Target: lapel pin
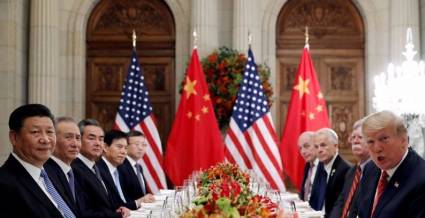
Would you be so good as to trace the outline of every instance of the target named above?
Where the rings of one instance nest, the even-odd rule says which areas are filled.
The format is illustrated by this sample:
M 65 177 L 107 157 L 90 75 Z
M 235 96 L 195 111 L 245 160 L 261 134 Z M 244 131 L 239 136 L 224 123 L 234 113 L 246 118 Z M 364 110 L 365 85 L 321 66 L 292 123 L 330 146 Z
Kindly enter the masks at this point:
M 333 169 L 331 173 L 331 176 L 333 176 L 335 172 L 335 169 Z
M 399 183 L 397 182 L 395 182 L 394 185 L 397 189 L 399 187 Z

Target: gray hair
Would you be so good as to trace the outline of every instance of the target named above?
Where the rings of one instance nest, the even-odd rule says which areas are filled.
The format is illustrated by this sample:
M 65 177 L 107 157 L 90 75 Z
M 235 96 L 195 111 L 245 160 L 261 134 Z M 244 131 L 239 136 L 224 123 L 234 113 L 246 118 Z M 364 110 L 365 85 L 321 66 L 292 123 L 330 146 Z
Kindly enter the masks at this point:
M 319 129 L 315 134 L 315 136 L 321 135 L 325 135 L 333 144 L 338 144 L 338 136 L 336 132 L 330 128 L 321 128 L 323 129 Z
M 301 133 L 298 138 L 297 144 L 300 145 L 300 141 L 305 138 L 311 139 L 314 135 L 315 133 L 312 131 L 306 131 L 302 133 Z
M 87 126 L 97 126 L 101 128 L 101 127 L 98 121 L 94 119 L 88 118 L 89 119 L 84 119 L 79 122 L 78 125 L 81 135 L 83 135 L 84 129 Z

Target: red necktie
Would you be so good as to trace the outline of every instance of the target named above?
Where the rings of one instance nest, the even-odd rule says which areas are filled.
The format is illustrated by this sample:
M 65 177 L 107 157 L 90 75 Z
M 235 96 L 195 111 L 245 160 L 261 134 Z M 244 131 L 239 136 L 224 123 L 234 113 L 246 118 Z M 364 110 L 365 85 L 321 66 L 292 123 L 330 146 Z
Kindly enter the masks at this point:
M 381 175 L 379 180 L 377 189 L 375 194 L 372 211 L 371 216 L 372 217 L 373 217 L 375 210 L 380 199 L 388 183 L 387 179 L 388 177 L 388 173 L 387 175 L 386 171 L 381 171 Z
M 343 209 L 342 218 L 346 218 L 348 215 L 348 211 L 350 207 L 354 194 L 356 191 L 360 180 L 361 174 L 361 170 L 360 166 L 357 166 L 356 169 L 355 173 L 350 190 L 348 197 L 345 202 L 344 208 Z

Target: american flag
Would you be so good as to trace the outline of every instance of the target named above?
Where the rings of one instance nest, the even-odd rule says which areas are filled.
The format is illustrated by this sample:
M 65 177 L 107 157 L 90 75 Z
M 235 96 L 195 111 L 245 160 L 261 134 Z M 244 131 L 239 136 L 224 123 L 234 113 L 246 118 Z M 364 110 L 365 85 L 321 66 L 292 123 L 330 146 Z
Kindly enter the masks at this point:
M 285 191 L 282 165 L 280 155 L 277 144 L 277 137 L 268 106 L 268 102 L 263 90 L 251 48 L 248 51 L 248 60 L 235 105 L 233 111 L 230 124 L 225 141 L 226 147 L 226 159 L 231 162 L 236 163 L 242 168 L 247 169 L 252 169 L 260 178 L 269 183 L 272 188 L 282 191 Z
M 152 107 L 149 99 L 142 72 L 135 49 L 132 50 L 131 64 L 128 69 L 127 76 L 121 95 L 119 109 L 115 121 L 115 128 L 127 133 L 132 129 L 142 132 L 146 136 L 148 147 L 147 145 L 146 153 L 143 157 L 142 161 L 139 161 L 143 168 L 144 175 L 148 189 L 153 193 L 155 193 L 162 189 L 166 188 L 166 181 L 164 172 L 162 167 L 163 163 L 163 155 L 161 142 L 155 122 L 154 116 L 152 112 Z

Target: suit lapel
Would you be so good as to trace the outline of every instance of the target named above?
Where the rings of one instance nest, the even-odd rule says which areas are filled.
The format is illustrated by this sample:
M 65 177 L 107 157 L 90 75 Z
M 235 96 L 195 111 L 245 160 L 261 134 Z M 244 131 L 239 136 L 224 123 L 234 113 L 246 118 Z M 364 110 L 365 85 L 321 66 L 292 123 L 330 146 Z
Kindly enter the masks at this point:
M 102 158 L 96 163 L 99 168 L 102 178 L 108 190 L 108 191 L 113 199 L 114 202 L 118 204 L 122 204 L 123 203 L 118 191 L 115 185 L 114 181 L 110 172 L 106 164 Z
M 61 216 L 60 212 L 59 211 L 56 207 L 51 201 L 45 193 L 34 180 L 31 176 L 19 162 L 11 155 L 10 155 L 8 160 L 6 161 L 5 166 L 10 169 L 11 173 L 11 174 L 16 175 L 17 179 L 22 185 L 21 187 L 22 187 L 27 190 L 28 193 L 32 194 L 37 201 L 38 201 L 47 208 L 50 212 L 55 214 L 57 217 L 57 215 Z
M 375 214 L 377 218 L 382 210 L 391 200 L 403 187 L 408 179 L 416 163 L 410 164 L 407 163 L 414 161 L 415 163 L 414 155 L 410 150 L 409 152 L 405 159 L 400 165 L 388 183 L 377 206 Z
M 329 177 L 326 188 L 327 190 L 331 190 L 335 182 L 335 173 L 339 164 L 339 163 L 341 160 L 340 156 L 338 154 L 337 157 L 336 157 L 331 169 Z
M 45 166 L 46 172 L 48 173 L 49 177 L 52 181 L 58 191 L 64 193 L 61 193 L 62 196 L 65 195 L 68 201 L 71 200 L 74 202 L 74 199 L 72 193 L 70 189 L 68 180 L 67 180 L 66 176 L 60 167 L 54 160 L 50 158 L 46 163 Z
M 89 188 L 92 188 L 96 190 L 95 192 L 98 193 L 100 193 L 103 200 L 109 204 L 108 195 L 105 190 L 101 182 L 102 181 L 99 181 L 94 172 L 89 168 L 78 158 L 76 158 L 73 162 L 72 164 L 77 170 L 81 171 L 81 175 L 78 176 L 83 177 L 87 177 L 85 180 L 91 184 Z

